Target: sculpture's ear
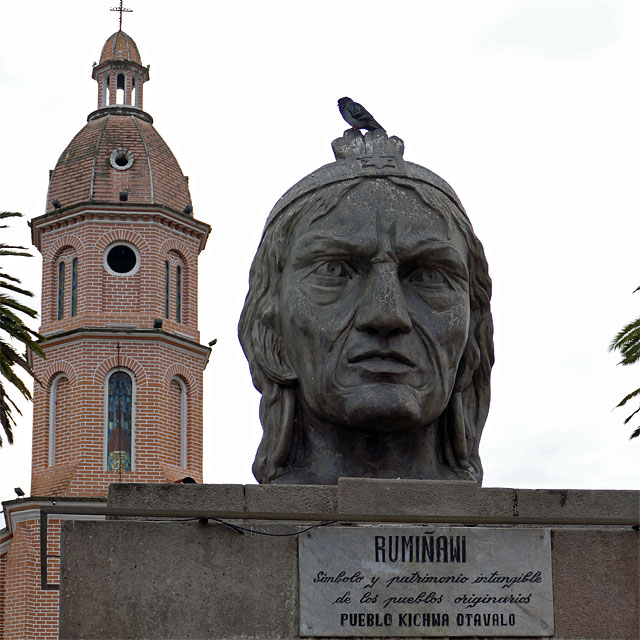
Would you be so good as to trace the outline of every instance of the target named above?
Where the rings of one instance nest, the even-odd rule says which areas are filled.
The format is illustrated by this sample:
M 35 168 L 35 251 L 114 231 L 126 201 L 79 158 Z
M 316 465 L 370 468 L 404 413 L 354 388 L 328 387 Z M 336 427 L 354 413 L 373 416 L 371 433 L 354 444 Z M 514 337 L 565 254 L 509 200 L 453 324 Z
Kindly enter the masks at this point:
M 256 359 L 267 377 L 278 384 L 290 385 L 298 379 L 288 360 L 281 338 L 275 329 L 275 311 L 270 304 L 255 322 L 252 331 L 252 345 Z

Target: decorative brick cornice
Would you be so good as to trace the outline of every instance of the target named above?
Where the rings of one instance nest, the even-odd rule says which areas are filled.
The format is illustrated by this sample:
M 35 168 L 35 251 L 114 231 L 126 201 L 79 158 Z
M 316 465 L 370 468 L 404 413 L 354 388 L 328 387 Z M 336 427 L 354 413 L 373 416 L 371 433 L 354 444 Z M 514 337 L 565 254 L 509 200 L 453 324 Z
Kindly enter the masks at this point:
M 138 107 L 125 105 L 108 105 L 91 112 L 87 117 L 87 123 L 108 115 L 112 115 L 133 116 L 152 124 L 154 121 L 151 115 Z
M 97 80 L 100 74 L 104 71 L 111 69 L 118 71 L 123 70 L 131 70 L 137 72 L 145 82 L 149 80 L 149 69 L 146 67 L 131 60 L 108 60 L 93 67 L 92 72 L 92 79 Z
M 199 239 L 199 252 L 204 249 L 211 227 L 207 224 L 185 214 L 163 206 L 145 204 L 127 203 L 116 204 L 112 203 L 105 203 L 85 202 L 61 208 L 53 212 L 33 218 L 30 222 L 32 242 L 37 249 L 41 251 L 42 234 L 57 229 L 71 227 L 83 223 L 89 223 L 94 220 L 107 221 L 112 220 L 116 222 L 124 220 L 139 224 L 158 224 L 172 229 L 187 236 Z
M 182 349 L 199 354 L 206 359 L 205 366 L 211 352 L 211 348 L 189 339 L 160 329 L 112 328 L 98 328 L 84 327 L 63 332 L 47 335 L 45 345 L 47 349 L 76 341 L 103 339 L 112 341 L 116 339 L 121 342 L 128 341 L 147 341 L 167 344 Z

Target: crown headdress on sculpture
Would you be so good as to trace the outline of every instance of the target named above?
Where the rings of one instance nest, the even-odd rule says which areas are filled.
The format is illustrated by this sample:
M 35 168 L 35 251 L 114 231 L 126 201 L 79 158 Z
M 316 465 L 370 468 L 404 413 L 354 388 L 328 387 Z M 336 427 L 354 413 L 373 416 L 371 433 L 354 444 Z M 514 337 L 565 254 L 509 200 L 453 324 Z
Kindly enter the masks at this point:
M 364 136 L 358 129 L 350 129 L 344 132 L 343 137 L 336 139 L 332 142 L 332 148 L 337 161 L 344 161 L 352 163 L 360 170 L 370 173 L 394 171 L 404 172 L 404 142 L 396 136 L 389 137 L 381 128 L 368 132 Z
M 277 217 L 280 212 L 301 197 L 326 185 L 351 179 L 395 177 L 424 182 L 437 189 L 453 201 L 460 212 L 465 211 L 451 186 L 436 174 L 422 166 L 404 160 L 404 141 L 395 136 L 389 137 L 383 129 L 377 129 L 363 134 L 357 128 L 344 131 L 343 136 L 334 140 L 332 146 L 336 161 L 323 166 L 306 176 L 287 191 L 278 201 L 269 215 L 265 228 Z

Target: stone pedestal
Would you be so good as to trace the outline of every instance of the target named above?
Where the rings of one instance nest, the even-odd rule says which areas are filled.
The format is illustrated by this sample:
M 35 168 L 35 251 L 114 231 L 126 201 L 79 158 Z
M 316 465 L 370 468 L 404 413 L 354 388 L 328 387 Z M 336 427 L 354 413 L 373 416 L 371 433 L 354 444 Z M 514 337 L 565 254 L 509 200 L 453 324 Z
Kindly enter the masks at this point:
M 479 488 L 472 484 L 456 482 L 366 480 L 344 478 L 335 486 L 180 485 L 112 484 L 108 504 L 120 514 L 100 522 L 73 521 L 63 524 L 60 607 L 60 638 L 130 638 L 299 639 L 298 532 L 309 525 L 332 521 L 351 527 L 439 524 L 454 526 L 543 528 L 551 532 L 555 638 L 634 639 L 639 638 L 639 550 L 638 541 L 639 491 L 532 490 Z

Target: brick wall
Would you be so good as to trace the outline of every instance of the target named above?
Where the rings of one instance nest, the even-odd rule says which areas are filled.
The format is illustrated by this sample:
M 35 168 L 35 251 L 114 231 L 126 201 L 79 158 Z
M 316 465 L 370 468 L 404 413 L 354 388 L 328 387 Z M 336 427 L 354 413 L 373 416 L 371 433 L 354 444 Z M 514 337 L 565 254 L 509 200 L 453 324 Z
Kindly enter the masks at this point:
M 40 331 L 44 336 L 81 327 L 126 326 L 151 329 L 155 318 L 164 318 L 163 328 L 198 341 L 197 316 L 198 306 L 197 295 L 199 239 L 154 220 L 151 215 L 139 216 L 135 221 L 121 219 L 113 213 L 84 214 L 82 221 L 49 231 L 42 236 L 41 250 L 43 257 L 42 306 Z M 139 267 L 131 274 L 115 274 L 104 267 L 105 255 L 111 245 L 120 242 L 129 243 L 139 251 Z M 182 322 L 175 321 L 176 295 L 176 266 L 179 262 L 182 266 Z M 64 311 L 62 319 L 58 319 L 58 264 L 65 261 L 64 280 Z M 72 261 L 78 257 L 77 314 L 71 316 L 72 274 Z M 165 319 L 165 261 L 170 261 L 169 319 Z
M 39 545 L 39 523 L 36 519 L 17 524 L 9 550 L 5 556 L 6 574 L 6 586 L 4 590 L 5 610 L 4 628 L 2 637 L 6 640 L 52 640 L 58 637 L 58 591 L 41 591 L 40 586 Z M 49 527 L 53 537 L 49 551 L 53 553 L 59 553 L 59 537 L 60 527 L 59 522 L 55 522 Z M 52 574 L 51 579 L 58 580 L 59 560 L 51 566 Z
M 110 481 L 168 482 L 188 475 L 202 481 L 202 375 L 208 351 L 196 344 L 199 339 L 197 320 L 197 259 L 202 239 L 187 226 L 179 228 L 161 215 L 107 211 L 84 212 L 63 224 L 45 225 L 39 247 L 43 256 L 42 316 L 41 333 L 50 339 L 44 344 L 47 360 L 36 359 L 33 366 L 42 385 L 34 389 L 32 495 L 105 496 Z M 105 471 L 106 407 L 106 380 L 117 366 L 131 374 L 135 387 L 134 468 L 124 473 Z M 120 241 L 136 248 L 138 265 L 128 274 L 117 274 L 104 265 L 109 248 Z M 182 395 L 176 391 L 177 378 L 186 386 L 186 465 L 181 464 Z M 59 264 L 64 261 L 64 313 L 58 318 Z M 73 259 L 77 258 L 76 315 L 71 315 Z M 176 317 L 178 289 L 176 267 L 181 269 L 181 315 Z M 169 318 L 166 318 L 166 261 L 169 265 Z M 153 332 L 154 319 L 163 319 L 162 332 Z M 104 330 L 97 333 L 81 331 L 86 328 Z M 146 330 L 145 335 L 136 335 L 131 330 Z M 50 459 L 50 447 L 53 451 L 53 465 Z
M 6 577 L 6 561 L 7 557 L 5 553 L 0 556 L 0 637 L 5 638 L 4 630 L 5 624 L 4 625 L 5 615 L 5 599 Z
M 162 470 L 166 465 L 182 469 L 183 477 L 189 475 L 200 481 L 202 476 L 202 371 L 204 364 L 203 354 L 157 340 L 119 336 L 120 367 L 134 377 L 134 470 L 121 473 L 105 471 L 106 397 L 106 378 L 118 365 L 116 341 L 109 337 L 96 338 L 89 335 L 62 342 L 47 349 L 47 360 L 36 361 L 36 372 L 43 385 L 34 389 L 32 495 L 98 496 L 106 494 L 109 483 L 118 481 L 157 482 L 171 481 Z M 176 377 L 186 386 L 187 405 L 186 418 L 187 465 L 182 468 L 180 439 L 182 394 L 176 391 Z M 50 417 L 55 412 L 55 446 L 54 465 L 49 464 Z M 57 404 L 54 412 L 50 412 L 52 382 L 61 374 L 67 376 L 59 379 L 56 390 Z

